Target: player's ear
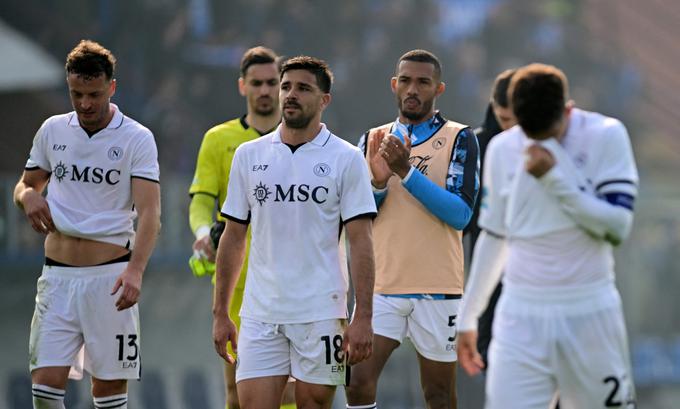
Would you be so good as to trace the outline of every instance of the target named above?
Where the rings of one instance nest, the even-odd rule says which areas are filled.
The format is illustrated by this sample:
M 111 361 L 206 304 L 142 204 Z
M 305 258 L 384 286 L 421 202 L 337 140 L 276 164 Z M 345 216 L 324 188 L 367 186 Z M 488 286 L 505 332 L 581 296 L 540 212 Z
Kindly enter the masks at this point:
M 326 93 L 322 95 L 321 108 L 324 109 L 329 105 L 332 99 L 332 97 L 330 93 Z
M 110 93 L 109 98 L 113 96 L 115 94 L 117 82 L 116 83 L 116 79 L 112 79 L 110 82 L 110 86 L 109 91 Z
M 446 84 L 442 81 L 437 85 L 436 95 L 437 97 L 444 93 L 444 92 L 446 88 Z
M 390 85 L 391 85 L 392 92 L 396 94 L 397 78 L 398 77 L 392 77 L 390 81 Z
M 571 113 L 572 109 L 574 108 L 575 104 L 574 100 L 571 100 L 571 99 L 567 101 L 565 105 L 565 114 L 568 118 Z
M 246 95 L 245 89 L 246 83 L 245 85 L 245 80 L 243 77 L 239 77 L 238 82 L 238 87 L 240 95 L 245 97 Z

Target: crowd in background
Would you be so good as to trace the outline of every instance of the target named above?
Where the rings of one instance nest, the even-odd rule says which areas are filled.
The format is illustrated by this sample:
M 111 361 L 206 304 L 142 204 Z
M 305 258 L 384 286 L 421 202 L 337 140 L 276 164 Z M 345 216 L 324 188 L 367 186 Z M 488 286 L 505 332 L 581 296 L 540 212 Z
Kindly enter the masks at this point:
M 191 173 L 200 138 L 206 129 L 244 111 L 236 87 L 239 59 L 245 49 L 263 43 L 285 56 L 310 54 L 327 60 L 335 73 L 334 101 L 325 118 L 332 129 L 348 140 L 356 141 L 363 130 L 395 117 L 388 80 L 394 70 L 393 61 L 406 50 L 426 47 L 442 59 L 448 89 L 438 102 L 443 110 L 460 121 L 475 125 L 481 121 L 491 81 L 501 70 L 534 61 L 548 62 L 561 67 L 572 80 L 573 95 L 579 105 L 625 118 L 633 107 L 634 96 L 640 89 L 640 76 L 634 65 L 623 60 L 613 49 L 589 40 L 578 1 L 556 0 L 542 1 L 539 7 L 527 0 L 428 0 L 424 1 L 352 0 L 339 2 L 303 0 L 154 0 L 42 1 L 29 3 L 11 0 L 0 6 L 2 16 L 41 45 L 58 59 L 83 36 L 103 42 L 118 58 L 118 89 L 115 101 L 128 113 L 152 129 L 158 138 L 161 166 L 179 172 Z

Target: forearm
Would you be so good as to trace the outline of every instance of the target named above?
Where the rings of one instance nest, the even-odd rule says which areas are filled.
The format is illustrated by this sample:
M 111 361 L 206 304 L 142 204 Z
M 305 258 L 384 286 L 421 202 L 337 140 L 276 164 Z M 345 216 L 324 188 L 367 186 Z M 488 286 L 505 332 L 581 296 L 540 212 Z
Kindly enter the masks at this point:
M 580 190 L 578 186 L 562 172 L 559 166 L 554 166 L 551 170 L 538 180 L 548 192 L 557 198 L 563 210 L 582 228 L 597 237 L 609 241 L 613 244 L 618 244 L 629 235 L 633 220 L 633 213 L 630 209 L 620 205 L 610 203 L 605 200 Z M 632 197 L 630 197 L 630 207 L 632 207 Z
M 473 210 L 461 197 L 437 185 L 419 171 L 413 170 L 406 179 L 404 187 L 435 216 L 452 227 L 457 230 L 463 230 L 470 220 L 472 216 Z
M 353 318 L 366 318 L 370 320 L 373 310 L 372 305 L 375 275 L 375 270 L 372 239 L 372 221 L 367 219 L 351 221 L 350 224 L 359 223 L 364 224 L 359 231 L 348 228 L 347 233 L 349 239 L 350 269 L 355 296 L 355 314 Z
M 155 206 L 151 208 L 142 210 L 138 209 L 138 218 L 136 235 L 134 247 L 129 264 L 130 268 L 143 274 L 155 245 L 160 229 L 160 207 Z
M 22 179 L 21 181 L 19 181 L 15 187 L 13 194 L 13 199 L 16 206 L 23 210 L 22 196 L 28 189 L 32 189 L 32 188 L 26 185 Z
M 216 263 L 215 290 L 213 304 L 213 316 L 227 316 L 232 296 L 240 275 L 245 256 L 247 226 L 243 225 L 233 226 L 237 223 L 228 220 L 224 233 L 221 237 L 217 252 Z
M 196 193 L 192 197 L 189 208 L 189 221 L 192 232 L 198 237 L 206 234 L 206 226 L 207 228 L 207 233 L 209 233 L 209 228 L 213 222 L 213 214 L 215 207 L 215 198 L 209 195 L 200 193 Z
M 476 330 L 479 317 L 487 307 L 489 299 L 501 276 L 507 255 L 507 247 L 505 239 L 492 235 L 483 230 L 478 239 L 474 250 L 473 261 L 470 271 L 461 308 L 458 327 L 460 331 L 467 331 Z

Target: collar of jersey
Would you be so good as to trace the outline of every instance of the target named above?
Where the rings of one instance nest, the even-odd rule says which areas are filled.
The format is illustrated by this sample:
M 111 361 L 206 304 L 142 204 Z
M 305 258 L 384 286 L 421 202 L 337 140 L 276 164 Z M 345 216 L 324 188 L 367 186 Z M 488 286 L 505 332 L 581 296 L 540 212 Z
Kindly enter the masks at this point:
M 114 115 L 108 125 L 103 129 L 115 129 L 119 128 L 122 124 L 125 117 L 116 104 L 110 103 L 114 108 Z M 68 124 L 73 127 L 80 127 L 80 124 L 77 118 L 77 114 L 73 111 L 69 119 Z
M 411 138 L 412 147 L 418 145 L 426 141 L 431 137 L 438 132 L 440 128 L 444 125 L 446 121 L 437 110 L 431 118 L 418 124 L 404 124 L 399 121 L 398 117 L 392 126 L 391 133 L 397 136 L 404 143 L 404 135 L 408 134 Z
M 322 147 L 327 143 L 330 138 L 331 134 L 324 123 L 321 123 L 321 128 L 319 132 L 309 143 Z M 282 129 L 280 124 L 276 129 L 272 138 L 272 143 L 282 143 L 280 131 Z

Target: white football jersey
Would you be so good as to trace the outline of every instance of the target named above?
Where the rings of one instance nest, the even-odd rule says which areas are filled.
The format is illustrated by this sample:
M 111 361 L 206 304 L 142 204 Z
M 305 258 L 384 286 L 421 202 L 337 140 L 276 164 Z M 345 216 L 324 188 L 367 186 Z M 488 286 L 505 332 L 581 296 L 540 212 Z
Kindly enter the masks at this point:
M 227 197 L 222 209 L 223 215 L 230 219 L 251 224 L 251 241 L 244 299 L 240 316 L 268 323 L 300 323 L 347 317 L 346 300 L 349 279 L 340 269 L 338 243 L 341 224 L 363 215 L 375 216 L 376 210 L 367 167 L 360 150 L 334 135 L 324 125 L 313 140 L 298 147 L 294 152 L 281 140 L 280 127 L 274 132 L 238 146 L 231 168 Z
M 114 104 L 115 113 L 108 126 L 90 137 L 80 125 L 75 112 L 50 117 L 42 125 L 35 136 L 29 158 L 26 164 L 27 170 L 40 168 L 51 173 L 47 189 L 47 201 L 57 230 L 66 235 L 110 243 L 131 248 L 134 244 L 134 233 L 133 223 L 136 216 L 131 189 L 131 178 L 136 177 L 159 182 L 159 169 L 156 145 L 151 131 L 122 113 Z
M 487 148 L 485 160 L 484 183 L 479 221 L 480 226 L 491 233 L 507 237 L 510 245 L 504 280 L 511 283 L 534 286 L 578 285 L 613 278 L 612 244 L 591 236 L 562 211 L 556 198 L 546 192 L 538 181 L 524 170 L 526 148 L 535 142 L 527 137 L 518 125 L 494 137 Z M 569 126 L 556 156 L 556 165 L 572 177 L 582 191 L 599 196 L 613 192 L 624 193 L 634 197 L 637 193 L 638 175 L 629 138 L 626 130 L 621 121 L 596 113 L 573 109 L 569 119 Z M 547 146 L 556 141 L 543 142 Z

